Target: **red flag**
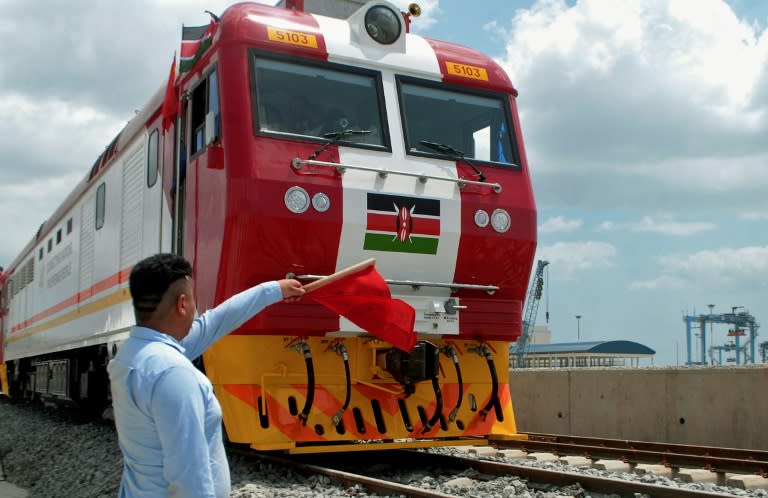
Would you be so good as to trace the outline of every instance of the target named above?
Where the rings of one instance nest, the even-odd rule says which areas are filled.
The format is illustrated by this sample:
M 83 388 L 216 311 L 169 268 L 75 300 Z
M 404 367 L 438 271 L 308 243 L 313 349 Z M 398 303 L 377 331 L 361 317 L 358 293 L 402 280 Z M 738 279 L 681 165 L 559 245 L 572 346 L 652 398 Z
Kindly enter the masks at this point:
M 178 96 L 177 87 L 175 86 L 176 74 L 176 56 L 174 53 L 174 56 L 168 80 L 162 108 L 162 128 L 164 132 L 174 123 L 178 112 Z
M 408 303 L 398 299 L 392 299 L 387 283 L 370 262 L 367 266 L 347 274 L 345 270 L 326 278 L 328 282 L 321 280 L 305 286 L 311 294 L 306 295 L 320 304 L 346 318 L 364 330 L 404 351 L 411 351 L 416 343 L 416 335 L 414 331 L 415 311 Z M 343 273 L 339 278 L 333 278 Z M 320 284 L 313 288 L 313 284 Z

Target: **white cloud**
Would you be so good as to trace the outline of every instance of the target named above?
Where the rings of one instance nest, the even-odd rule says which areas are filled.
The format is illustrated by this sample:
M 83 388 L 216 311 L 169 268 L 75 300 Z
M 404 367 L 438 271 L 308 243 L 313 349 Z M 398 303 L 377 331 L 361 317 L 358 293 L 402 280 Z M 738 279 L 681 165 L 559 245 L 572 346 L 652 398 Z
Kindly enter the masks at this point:
M 417 2 L 421 9 L 421 16 L 411 18 L 411 29 L 415 34 L 428 29 L 437 22 L 437 16 L 441 14 L 441 10 L 439 6 L 439 0 L 424 0 Z M 413 2 L 410 0 L 393 0 L 393 3 L 404 12 L 408 12 L 408 6 Z
M 583 220 L 577 219 L 568 219 L 562 216 L 556 216 L 548 219 L 538 227 L 539 232 L 543 233 L 566 232 L 571 232 L 579 228 L 583 225 Z
M 0 247 L 0 266 L 9 264 L 33 238 L 39 227 L 52 213 L 52 207 L 64 200 L 78 182 L 86 175 L 86 171 L 47 177 L 32 178 L 22 183 L 10 185 L 3 184 L 3 194 L 0 198 L 0 212 L 9 214 L 0 221 L 3 237 Z
M 663 275 L 653 280 L 632 282 L 631 289 L 654 289 L 665 288 L 669 289 L 690 288 L 740 288 L 768 290 L 768 246 L 752 246 L 739 248 L 723 248 L 716 250 L 706 250 L 688 254 L 675 254 L 659 257 Z
M 610 268 L 615 265 L 616 249 L 612 244 L 596 241 L 587 241 L 583 242 L 558 242 L 549 246 L 539 247 L 537 258 L 546 260 L 551 263 L 550 276 L 555 279 L 566 280 L 572 279 L 580 272 Z
M 510 25 L 498 21 L 485 26 L 489 31 L 508 34 L 506 54 L 501 61 L 518 90 L 522 124 L 540 205 L 550 207 L 575 206 L 585 208 L 658 206 L 678 212 L 717 202 L 726 209 L 745 210 L 761 201 L 768 186 L 768 144 L 764 139 L 768 131 L 768 31 L 738 18 L 723 0 L 692 2 L 673 0 L 583 0 L 570 5 L 563 1 L 539 1 L 529 10 L 518 10 Z
M 17 93 L 0 95 L 0 115 L 5 116 L 0 122 L 0 136 L 13 139 L 4 141 L 2 147 L 4 159 L 3 180 L 5 184 L 14 184 L 17 178 L 31 179 L 30 170 L 46 176 L 58 176 L 79 168 L 83 175 L 101 151 L 125 124 L 125 120 L 118 119 L 92 106 L 79 104 L 53 97 L 39 99 Z
M 631 282 L 630 288 L 634 290 L 646 290 L 669 289 L 682 289 L 687 286 L 687 282 L 682 278 L 666 275 L 651 280 Z
M 702 232 L 714 230 L 716 225 L 710 222 L 684 222 L 674 221 L 670 215 L 662 215 L 660 219 L 649 216 L 645 216 L 638 222 L 619 223 L 610 221 L 604 221 L 598 226 L 598 231 L 604 231 L 627 230 L 635 232 L 645 232 L 656 233 L 675 236 L 685 236 L 694 235 Z
M 768 221 L 768 211 L 752 211 L 746 212 L 741 214 L 741 218 L 748 221 Z
M 601 222 L 597 229 L 599 231 L 610 231 L 619 229 L 623 226 L 622 225 L 611 221 L 603 221 L 605 222 Z
M 656 220 L 649 216 L 644 216 L 641 221 L 632 225 L 631 230 L 639 232 L 650 232 L 659 233 L 667 235 L 682 236 L 693 235 L 705 231 L 709 231 L 717 228 L 713 223 L 705 222 L 677 222 L 670 220 Z
M 737 191 L 762 191 L 768 187 L 768 153 L 734 157 L 724 156 L 673 158 L 657 162 L 637 164 L 628 168 L 628 172 L 641 177 L 647 177 L 658 184 L 677 191 L 685 191 L 698 194 L 713 194 Z
M 753 25 L 738 19 L 728 5 L 719 0 L 701 0 L 695 4 L 685 1 L 664 1 L 630 0 L 618 3 L 611 0 L 582 0 L 571 7 L 562 1 L 539 1 L 530 11 L 519 11 L 515 19 L 514 39 L 510 40 L 507 62 L 512 73 L 523 77 L 536 69 L 543 59 L 554 56 L 566 64 L 561 69 L 566 81 L 561 83 L 572 84 L 582 79 L 594 79 L 597 75 L 615 73 L 630 58 L 635 68 L 655 77 L 643 88 L 636 83 L 624 89 L 631 100 L 634 93 L 656 90 L 676 91 L 687 98 L 718 110 L 725 116 L 735 118 L 747 104 L 766 59 L 766 46 Z

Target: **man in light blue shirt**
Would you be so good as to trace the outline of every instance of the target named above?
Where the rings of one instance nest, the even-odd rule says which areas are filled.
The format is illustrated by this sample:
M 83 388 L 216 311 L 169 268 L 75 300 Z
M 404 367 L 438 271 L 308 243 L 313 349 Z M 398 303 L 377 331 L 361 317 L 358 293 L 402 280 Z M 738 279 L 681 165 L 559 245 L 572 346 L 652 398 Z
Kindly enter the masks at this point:
M 174 497 L 226 498 L 230 492 L 230 476 L 221 430 L 221 409 L 208 378 L 191 363 L 212 343 L 240 326 L 264 308 L 280 300 L 295 301 L 305 292 L 297 280 L 280 280 L 260 284 L 236 295 L 198 317 L 191 279 L 192 268 L 184 258 L 169 254 L 159 254 L 141 261 L 132 270 L 129 282 L 137 324 L 108 367 L 119 445 L 124 457 L 124 467 L 119 496 L 123 498 Z

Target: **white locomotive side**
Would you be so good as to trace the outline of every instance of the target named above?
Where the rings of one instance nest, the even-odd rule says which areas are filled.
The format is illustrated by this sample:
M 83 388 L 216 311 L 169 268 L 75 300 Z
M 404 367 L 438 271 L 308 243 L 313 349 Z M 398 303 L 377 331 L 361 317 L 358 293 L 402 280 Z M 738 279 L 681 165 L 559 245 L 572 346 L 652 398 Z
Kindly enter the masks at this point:
M 131 267 L 142 258 L 170 248 L 170 211 L 163 197 L 162 175 L 152 168 L 159 168 L 158 156 L 159 134 L 156 129 L 138 134 L 117 153 L 103 172 L 91 180 L 88 186 L 60 219 L 58 225 L 37 240 L 17 267 L 11 269 L 8 300 L 9 311 L 3 322 L 6 361 L 32 357 L 120 340 L 125 337 L 134 320 L 128 287 L 128 276 Z M 151 160 L 149 150 L 155 155 Z

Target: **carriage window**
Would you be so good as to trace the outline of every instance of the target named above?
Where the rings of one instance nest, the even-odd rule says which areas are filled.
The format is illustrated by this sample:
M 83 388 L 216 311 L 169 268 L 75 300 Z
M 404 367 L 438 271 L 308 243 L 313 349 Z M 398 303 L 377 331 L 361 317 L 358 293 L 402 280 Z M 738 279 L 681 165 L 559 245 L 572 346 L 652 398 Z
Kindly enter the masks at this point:
M 98 186 L 96 197 L 96 204 L 95 223 L 95 227 L 97 231 L 104 225 L 105 217 L 105 191 L 106 187 L 104 182 Z
M 379 73 L 333 67 L 291 63 L 269 59 L 254 57 L 255 123 L 259 132 L 325 139 L 333 138 L 338 142 L 369 146 L 388 147 L 388 133 L 384 124 L 382 92 Z
M 149 136 L 147 151 L 147 187 L 150 188 L 157 182 L 158 176 L 158 147 L 159 133 L 156 128 Z
M 192 135 L 190 144 L 191 148 L 190 152 L 192 156 L 206 147 L 206 116 L 210 113 L 214 113 L 214 129 L 207 132 L 213 136 L 220 137 L 220 117 L 218 91 L 217 76 L 216 72 L 212 72 L 195 87 L 191 96 L 191 125 Z
M 406 138 L 406 146 L 409 153 L 418 155 L 463 156 L 471 159 L 515 166 L 519 164 L 519 155 L 512 136 L 509 115 L 506 110 L 508 101 L 506 95 L 453 90 L 427 83 L 400 78 L 398 82 L 402 115 Z

